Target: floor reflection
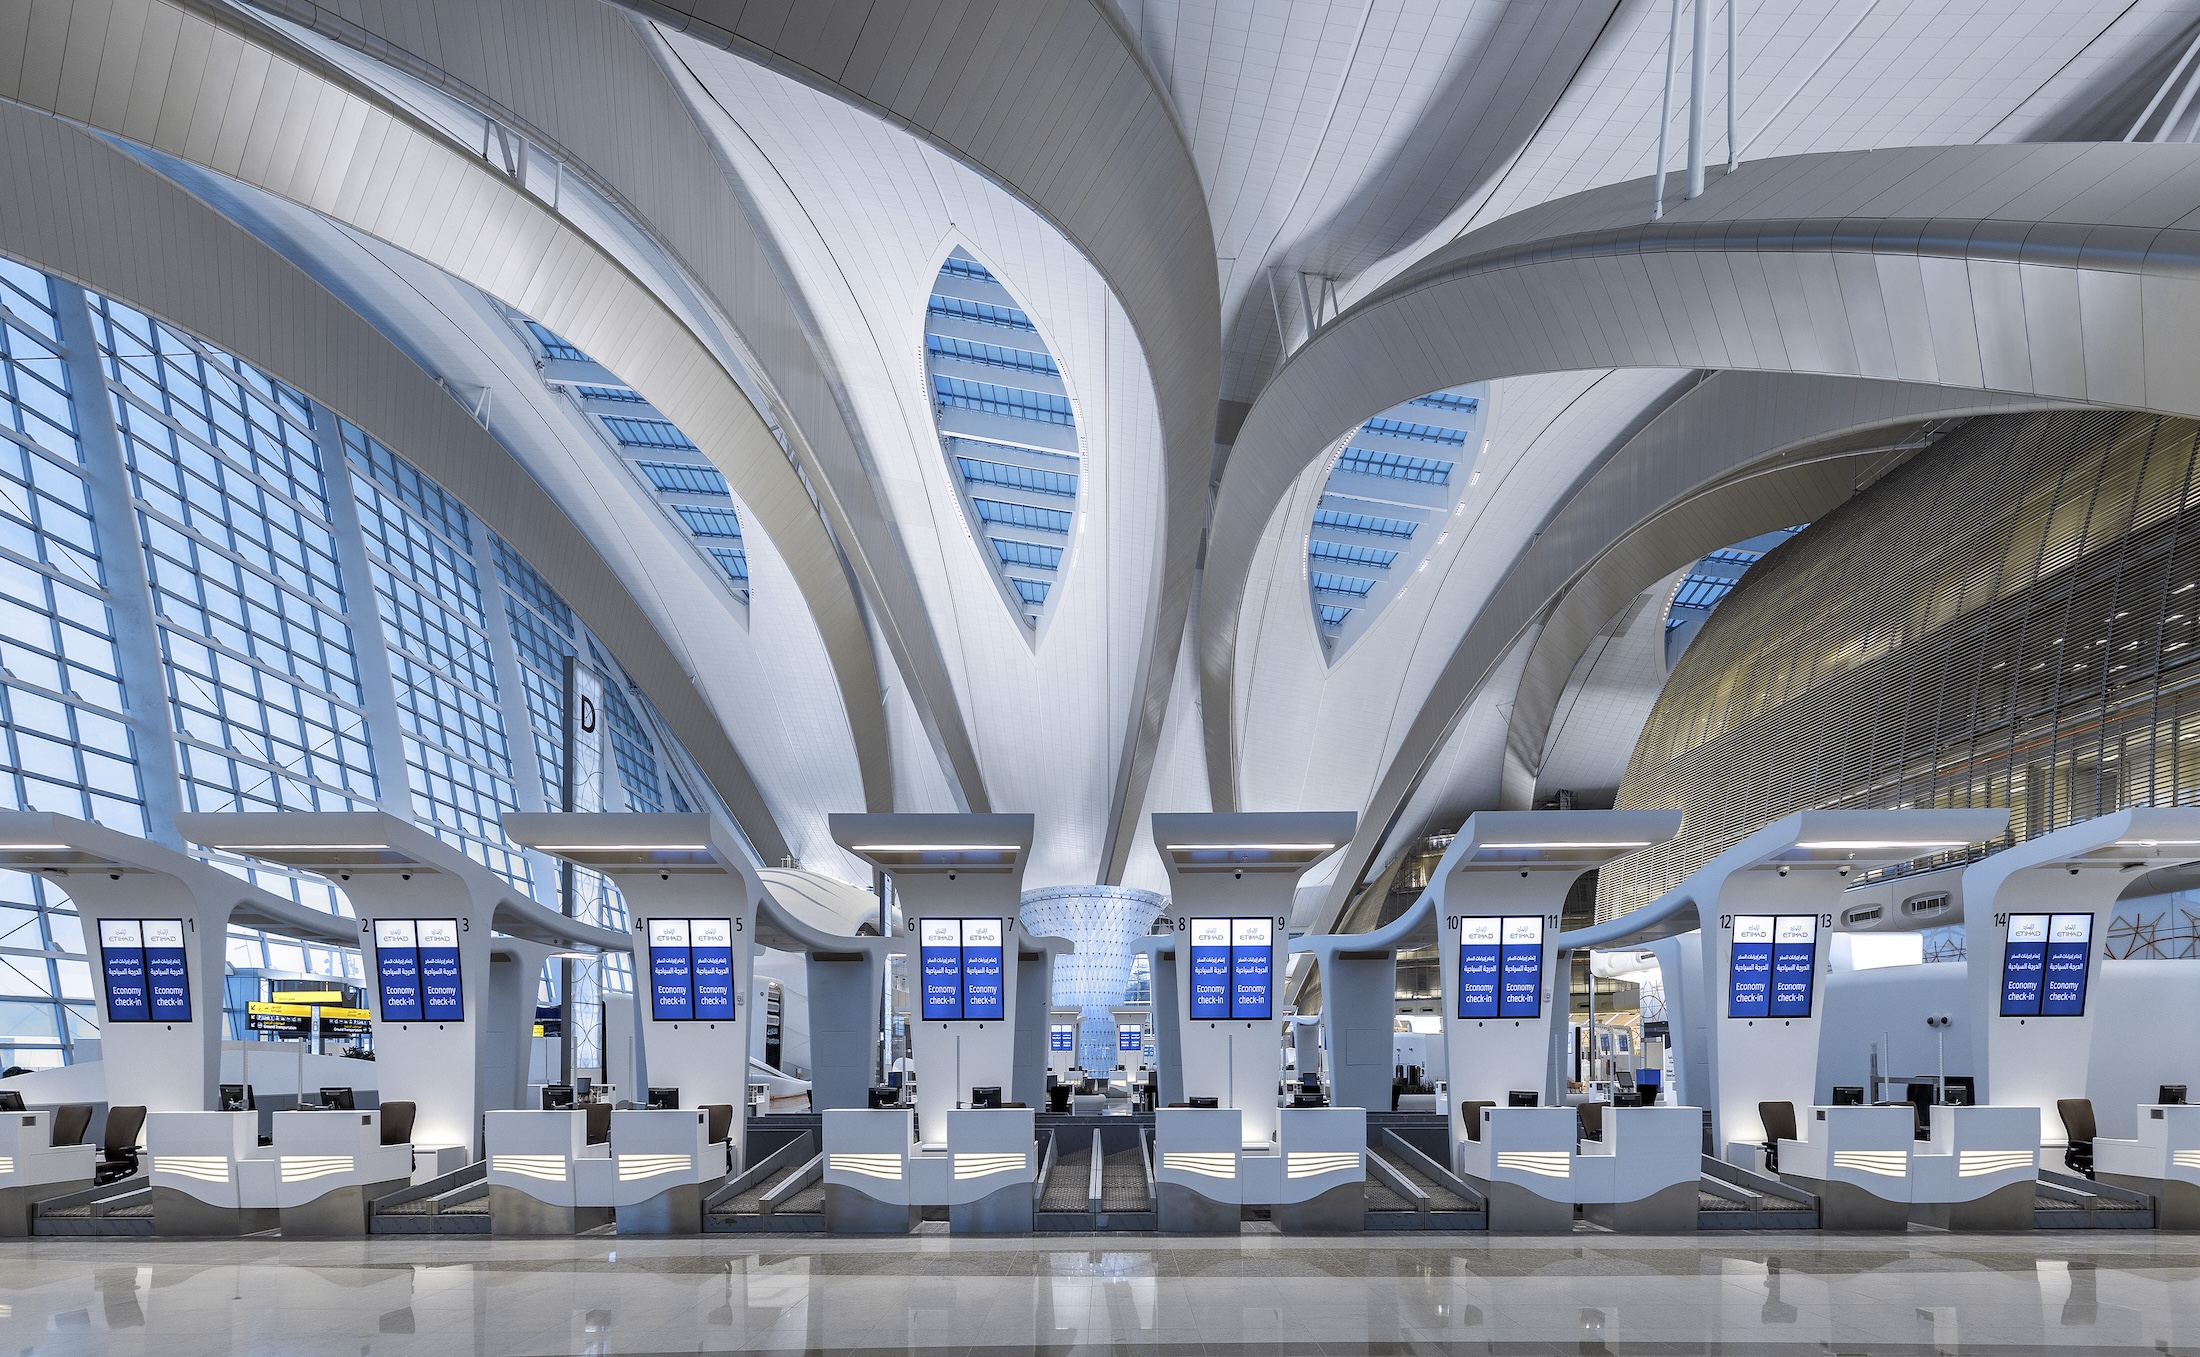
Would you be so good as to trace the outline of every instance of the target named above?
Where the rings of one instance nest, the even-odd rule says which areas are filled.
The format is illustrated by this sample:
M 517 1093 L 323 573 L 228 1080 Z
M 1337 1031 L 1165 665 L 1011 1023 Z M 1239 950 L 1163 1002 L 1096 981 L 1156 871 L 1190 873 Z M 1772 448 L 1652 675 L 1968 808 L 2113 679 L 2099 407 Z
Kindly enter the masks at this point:
M 1599 1234 L 1515 1239 L 1436 1235 L 1316 1239 L 1250 1233 L 1230 1240 L 1060 1237 L 988 1240 L 929 1234 L 901 1240 L 475 1240 L 386 1238 L 354 1243 L 63 1241 L 0 1243 L 0 1352 L 23 1354 L 368 1354 L 853 1353 L 857 1354 L 1136 1353 L 2151 1353 L 2200 1351 L 2200 1238 L 2133 1232 L 1988 1237 L 1914 1233 L 1904 1236 L 1634 1238 Z

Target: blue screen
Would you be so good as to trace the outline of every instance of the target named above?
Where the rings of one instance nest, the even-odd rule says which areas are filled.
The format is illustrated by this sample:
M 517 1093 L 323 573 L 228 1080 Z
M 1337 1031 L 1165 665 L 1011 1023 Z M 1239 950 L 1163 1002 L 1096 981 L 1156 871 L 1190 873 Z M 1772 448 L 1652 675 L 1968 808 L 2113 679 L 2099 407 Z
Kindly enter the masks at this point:
M 1066 1053 L 1075 1049 L 1074 1029 L 1068 1026 L 1057 1025 L 1050 1028 L 1050 1050 Z
M 2091 914 L 2012 914 L 2007 921 L 2000 1012 L 2004 1017 L 2081 1016 L 2084 1011 L 2089 968 L 2092 919 Z
M 1807 915 L 1777 916 L 1772 956 L 1771 991 L 1768 1007 L 1768 1016 L 1807 1017 L 1811 1013 L 1814 988 L 1816 917 Z
M 104 980 L 110 1020 L 122 1022 L 150 1020 L 150 1002 L 147 990 L 146 967 L 141 924 L 137 921 L 109 920 L 99 925 Z
M 1231 963 L 1230 950 L 1230 919 L 1193 919 L 1190 924 L 1190 972 L 1189 1013 L 1192 1018 L 1224 1019 L 1230 1016 Z
M 1503 919 L 1493 916 L 1471 916 L 1461 919 L 1458 986 L 1458 1016 L 1462 1019 L 1490 1019 L 1500 1016 L 1500 956 Z
M 999 919 L 963 919 L 961 923 L 962 940 L 961 965 L 963 996 L 963 1018 L 967 1020 L 999 1020 L 1005 1013 L 1004 958 L 1002 925 Z
M 1730 957 L 1728 1017 L 1735 1018 L 1769 1016 L 1774 943 L 1773 939 L 1775 920 L 1770 916 L 1743 916 L 1734 919 Z
M 458 927 L 456 920 L 417 920 L 416 925 L 418 931 L 423 1020 L 441 1022 L 464 1021 L 464 1011 Z
M 684 920 L 653 920 L 648 925 L 651 1008 L 652 1017 L 659 1021 L 682 1021 L 694 1017 L 694 981 L 688 922 Z
M 732 942 L 732 921 L 727 919 L 694 919 L 688 921 L 690 931 L 695 1019 L 702 1021 L 733 1021 L 738 1010 Z
M 921 1020 L 959 1020 L 962 1016 L 961 932 L 958 919 L 926 919 L 920 921 Z
M 383 1021 L 388 1022 L 419 1021 L 423 1015 L 420 989 L 417 941 L 413 923 L 407 921 L 377 921 L 374 925 L 378 979 Z
M 1540 1017 L 1541 1001 L 1540 983 L 1543 965 L 1542 929 L 1543 921 L 1540 916 L 1504 917 L 1500 959 L 1500 1017 L 1531 1018 Z
M 185 930 L 180 920 L 141 920 L 145 950 L 145 977 L 149 1008 L 149 1020 L 161 1022 L 189 1022 L 192 1014 L 185 944 Z
M 1230 1017 L 1237 1019 L 1263 1020 L 1272 1017 L 1272 921 L 1266 918 L 1232 920 Z
M 1126 1052 L 1142 1052 L 1144 1048 L 1142 1027 L 1119 1026 L 1119 1050 Z
M 465 1019 L 459 940 L 461 930 L 456 919 L 437 920 L 379 920 L 374 923 L 377 978 L 384 1022 L 428 1021 L 456 1023 Z

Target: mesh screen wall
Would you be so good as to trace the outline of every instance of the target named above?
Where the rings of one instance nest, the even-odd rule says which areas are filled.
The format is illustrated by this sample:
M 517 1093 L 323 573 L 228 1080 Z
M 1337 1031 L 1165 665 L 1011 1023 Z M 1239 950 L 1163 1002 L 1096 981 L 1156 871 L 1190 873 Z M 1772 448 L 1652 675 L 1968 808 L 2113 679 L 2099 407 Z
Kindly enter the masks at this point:
M 1682 809 L 1681 838 L 1606 868 L 1600 882 L 1599 918 L 1650 903 L 1730 844 L 1785 814 L 1813 808 L 2010 807 L 2013 842 L 2128 805 L 2191 804 L 2200 794 L 2200 525 L 2194 421 L 2115 412 L 2064 412 L 1977 419 L 1790 540 L 1748 573 L 1677 664 L 1644 729 L 1616 800 L 1618 807 Z

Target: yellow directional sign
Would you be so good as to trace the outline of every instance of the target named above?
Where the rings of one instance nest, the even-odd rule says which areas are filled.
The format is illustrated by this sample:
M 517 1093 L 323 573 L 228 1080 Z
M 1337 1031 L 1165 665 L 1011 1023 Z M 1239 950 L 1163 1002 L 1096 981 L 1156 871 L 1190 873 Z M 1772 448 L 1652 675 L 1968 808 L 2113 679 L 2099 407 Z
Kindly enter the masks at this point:
M 275 1001 L 296 1004 L 329 1005 L 343 1003 L 345 996 L 341 990 L 282 990 L 274 992 Z
M 312 1016 L 312 1008 L 307 1005 L 256 1001 L 249 1001 L 248 1006 L 248 1015 L 262 1015 L 307 1018 Z

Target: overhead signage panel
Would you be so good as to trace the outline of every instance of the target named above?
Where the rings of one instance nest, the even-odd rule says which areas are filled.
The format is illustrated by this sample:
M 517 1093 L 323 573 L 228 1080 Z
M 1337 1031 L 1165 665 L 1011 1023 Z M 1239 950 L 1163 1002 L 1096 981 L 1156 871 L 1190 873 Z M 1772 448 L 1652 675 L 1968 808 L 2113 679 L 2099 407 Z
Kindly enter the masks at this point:
M 1190 971 L 1189 1016 L 1194 1019 L 1225 1019 L 1230 1017 L 1231 961 L 1231 921 L 1227 919 L 1192 919 L 1189 924 Z
M 694 1016 L 699 1021 L 732 1021 L 736 1017 L 738 1006 L 733 955 L 733 927 L 731 919 L 693 919 L 688 921 L 690 930 L 694 995 Z
M 1237 919 L 1233 921 L 1231 940 L 1231 1018 L 1262 1020 L 1272 1017 L 1273 1001 L 1273 922 L 1264 917 L 1255 919 Z
M 461 930 L 456 919 L 378 920 L 374 925 L 377 979 L 384 1022 L 460 1022 L 465 1018 L 459 939 Z
M 2004 951 L 2000 1013 L 2004 1017 L 2083 1016 L 2090 965 L 2092 915 L 2082 914 L 2013 914 L 2008 917 Z
M 2045 914 L 2013 914 L 2008 918 L 2004 952 L 2000 1014 L 2005 1017 L 2027 1017 L 2040 1015 L 2044 984 L 2050 916 Z
M 1500 966 L 1501 994 L 1499 1016 L 1511 1018 L 1536 1018 L 1541 1014 L 1541 983 L 1543 968 L 1543 919 L 1539 916 L 1518 916 L 1503 918 Z
M 648 924 L 651 1012 L 656 1021 L 684 1021 L 694 1018 L 694 981 L 690 942 L 690 924 L 684 919 L 651 919 Z
M 997 918 L 961 920 L 962 946 L 961 966 L 963 995 L 963 1015 L 964 1020 L 1001 1020 L 1005 1014 L 1003 923 Z
M 2045 962 L 2045 982 L 2040 1011 L 2043 1016 L 2080 1016 L 2084 1013 L 2089 966 L 2092 919 L 2091 914 L 2059 914 L 2051 916 Z
M 150 1019 L 150 1004 L 147 992 L 141 926 L 137 921 L 105 920 L 99 926 L 104 978 L 110 1020 L 118 1022 L 146 1021 Z
M 1771 991 L 1768 1007 L 1769 1017 L 1808 1017 L 1812 1011 L 1816 955 L 1815 950 L 1818 919 L 1810 914 L 1777 917 L 1772 954 Z
M 1494 1019 L 1500 1015 L 1500 962 L 1503 919 L 1495 916 L 1468 916 L 1460 921 L 1458 988 L 1458 1016 L 1462 1019 Z
M 192 1018 L 186 926 L 180 919 L 102 920 L 99 927 L 101 972 L 111 1022 L 191 1022 Z
M 1057 1052 L 1069 1052 L 1075 1049 L 1075 1030 L 1073 1026 L 1064 1024 L 1055 1024 L 1050 1027 L 1050 1050 Z

